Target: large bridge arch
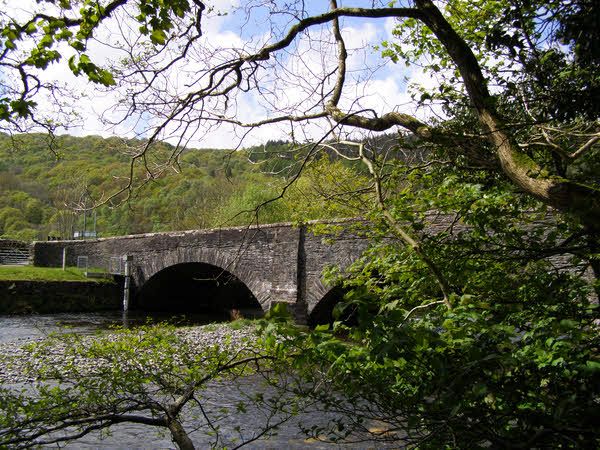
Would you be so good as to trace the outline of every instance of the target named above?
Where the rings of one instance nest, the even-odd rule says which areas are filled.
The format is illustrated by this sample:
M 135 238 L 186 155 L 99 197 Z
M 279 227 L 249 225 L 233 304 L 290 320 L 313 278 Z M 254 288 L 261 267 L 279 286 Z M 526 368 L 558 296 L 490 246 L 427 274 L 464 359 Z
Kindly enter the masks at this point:
M 271 281 L 265 275 L 266 269 L 260 265 L 260 258 L 249 261 L 238 254 L 216 248 L 198 247 L 178 247 L 150 253 L 143 253 L 133 254 L 132 263 L 133 268 L 132 277 L 137 291 L 141 293 L 149 288 L 146 284 L 150 282 L 150 287 L 157 286 L 156 276 L 160 274 L 176 274 L 181 269 L 186 267 L 199 272 L 197 278 L 208 278 L 223 279 L 233 277 L 251 293 L 264 311 L 269 309 L 271 298 Z M 263 265 L 268 266 L 268 261 L 264 261 Z
M 133 308 L 149 311 L 202 314 L 213 320 L 226 320 L 238 314 L 244 317 L 254 318 L 263 314 L 263 309 L 256 297 L 244 282 L 230 272 L 220 267 L 202 262 L 187 262 L 175 264 L 164 268 L 150 277 L 137 291 L 132 304 Z

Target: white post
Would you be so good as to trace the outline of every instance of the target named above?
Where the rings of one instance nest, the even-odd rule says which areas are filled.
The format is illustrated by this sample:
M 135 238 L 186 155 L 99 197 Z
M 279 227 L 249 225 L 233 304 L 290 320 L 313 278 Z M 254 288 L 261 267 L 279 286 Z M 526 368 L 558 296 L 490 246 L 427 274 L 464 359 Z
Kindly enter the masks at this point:
M 67 250 L 66 248 L 67 247 L 63 247 L 62 256 L 62 270 L 65 271 L 66 269 Z
M 124 277 L 125 275 L 124 284 L 123 310 L 122 311 L 127 312 L 129 308 L 130 288 L 131 268 L 132 256 L 130 255 L 123 256 L 124 266 Z

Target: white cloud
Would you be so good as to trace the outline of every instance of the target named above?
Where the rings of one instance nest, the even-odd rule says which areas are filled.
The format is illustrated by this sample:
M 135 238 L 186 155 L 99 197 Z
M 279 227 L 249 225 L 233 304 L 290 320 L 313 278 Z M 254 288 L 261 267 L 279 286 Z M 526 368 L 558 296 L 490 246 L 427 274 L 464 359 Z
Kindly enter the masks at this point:
M 253 91 L 229 95 L 230 112 L 220 110 L 224 107 L 222 102 L 213 102 L 204 106 L 212 113 L 222 113 L 232 119 L 253 122 L 281 113 L 296 114 L 319 111 L 324 106 L 317 101 L 323 92 L 313 90 L 319 83 L 326 94 L 335 83 L 337 52 L 329 27 L 325 26 L 312 29 L 290 47 L 294 54 L 281 52 L 264 64 L 271 64 L 272 72 L 260 71 L 262 92 Z M 341 106 L 347 110 L 372 109 L 379 115 L 396 110 L 418 115 L 423 114 L 412 109 L 403 78 L 408 74 L 411 81 L 433 85 L 436 81 L 413 68 L 410 72 L 405 71 L 403 65 L 387 64 L 372 47 L 390 38 L 395 20 L 361 20 L 347 19 L 342 22 L 342 32 L 348 48 L 348 72 Z M 257 31 L 252 40 L 242 39 L 236 31 L 240 26 L 236 14 L 222 16 L 207 13 L 203 25 L 203 36 L 187 58 L 174 66 L 169 77 L 159 81 L 164 97 L 189 94 L 207 80 L 197 78 L 208 66 L 223 62 L 235 52 L 247 54 L 272 38 L 269 30 L 246 26 L 245 32 Z M 80 110 L 81 120 L 77 127 L 67 130 L 72 134 L 99 134 L 104 136 L 115 134 L 130 136 L 143 134 L 162 120 L 149 114 L 128 116 L 126 106 L 118 104 L 119 98 L 132 99 L 125 87 L 101 89 L 81 77 L 75 77 L 65 65 L 52 65 L 42 76 L 48 80 L 58 80 L 77 92 L 79 100 L 72 104 Z M 138 27 L 123 14 L 111 22 L 114 28 L 105 28 L 97 34 L 97 42 L 90 43 L 89 52 L 99 62 L 108 63 L 126 56 L 127 42 L 133 40 Z M 271 139 L 288 139 L 292 133 L 299 140 L 320 138 L 331 124 L 321 120 L 309 125 L 286 123 L 265 126 L 248 134 L 243 145 L 252 145 Z M 228 123 L 218 127 L 212 122 L 197 129 L 190 142 L 191 146 L 231 148 L 248 130 L 235 128 Z M 178 139 L 181 128 L 173 124 L 165 129 L 164 136 L 172 142 Z M 239 0 L 214 3 L 222 9 L 239 7 Z M 53 109 L 52 101 L 47 99 L 40 102 L 41 107 L 49 111 Z M 107 122 L 119 122 L 116 126 L 108 127 Z M 65 49 L 65 60 L 70 53 Z

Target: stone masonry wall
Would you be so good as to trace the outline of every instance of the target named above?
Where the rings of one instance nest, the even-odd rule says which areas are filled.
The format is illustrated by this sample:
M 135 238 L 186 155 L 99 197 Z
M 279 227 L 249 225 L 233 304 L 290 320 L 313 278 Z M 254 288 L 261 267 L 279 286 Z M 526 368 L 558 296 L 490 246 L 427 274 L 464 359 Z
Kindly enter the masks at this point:
M 122 302 L 122 287 L 120 283 L 105 282 L 101 283 L 94 282 L 34 281 L 0 281 L 0 314 L 29 314 L 34 313 L 38 314 L 68 312 L 85 312 L 111 310 L 118 310 Z
M 208 263 L 226 270 L 235 276 L 247 286 L 266 312 L 275 303 L 287 303 L 298 322 L 304 322 L 319 302 L 335 286 L 328 286 L 323 282 L 322 273 L 325 266 L 334 265 L 344 269 L 359 258 L 369 244 L 368 240 L 348 226 L 349 222 L 359 225 L 370 226 L 364 222 L 349 220 L 337 222 L 338 233 L 324 235 L 311 233 L 306 226 L 296 227 L 289 224 L 276 224 L 253 227 L 146 234 L 84 241 L 61 241 L 37 242 L 33 244 L 33 264 L 39 266 L 61 266 L 63 248 L 67 248 L 67 265 L 76 265 L 78 256 L 87 256 L 89 267 L 107 267 L 110 257 L 121 257 L 126 254 L 132 256 L 132 275 L 134 284 L 140 287 L 155 274 L 168 267 L 178 264 L 192 262 Z M 428 218 L 428 233 L 435 234 L 451 229 L 455 235 L 466 228 L 462 223 L 453 223 L 454 215 L 431 213 Z M 558 267 L 561 261 L 551 261 Z M 569 258 L 562 255 L 559 259 Z
M 286 225 L 267 225 L 256 228 L 235 228 L 165 233 L 156 233 L 81 241 L 61 241 L 37 242 L 33 244 L 33 262 L 35 266 L 55 267 L 61 265 L 63 248 L 67 249 L 67 265 L 72 266 L 77 265 L 77 256 L 87 256 L 89 267 L 100 267 L 107 268 L 110 257 L 132 256 L 132 278 L 139 288 L 154 274 L 167 267 L 177 264 L 189 262 L 203 262 L 225 269 L 241 280 L 251 291 L 265 310 L 269 310 L 271 302 L 282 302 L 295 304 L 297 299 L 297 268 L 299 229 Z
M 307 233 L 304 249 L 306 257 L 306 270 L 305 274 L 306 294 L 306 309 L 308 316 L 320 301 L 334 286 L 330 286 L 325 283 L 322 276 L 323 270 L 328 266 L 336 266 L 343 270 L 359 258 L 369 244 L 369 240 L 365 238 L 344 230 L 334 235 L 324 235 Z

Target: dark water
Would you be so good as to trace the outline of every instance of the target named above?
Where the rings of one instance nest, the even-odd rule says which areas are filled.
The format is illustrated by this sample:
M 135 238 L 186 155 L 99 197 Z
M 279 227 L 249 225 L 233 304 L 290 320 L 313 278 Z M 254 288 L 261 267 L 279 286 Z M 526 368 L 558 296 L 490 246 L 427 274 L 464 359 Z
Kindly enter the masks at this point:
M 205 316 L 175 316 L 130 312 L 126 316 L 119 312 L 105 313 L 56 314 L 48 315 L 20 316 L 0 316 L 0 343 L 14 342 L 18 344 L 56 332 L 68 331 L 89 334 L 117 325 L 130 327 L 151 322 L 173 322 L 185 325 L 195 325 L 204 324 L 211 319 Z M 278 427 L 275 435 L 259 439 L 247 444 L 242 448 L 255 449 L 371 449 L 387 448 L 379 443 L 341 444 L 332 444 L 306 439 L 300 429 L 300 423 L 304 426 L 319 425 L 333 417 L 313 406 Z M 63 447 L 69 449 L 166 449 L 175 448 L 168 434 L 161 429 L 135 424 L 123 424 L 110 427 L 110 433 L 92 433 Z M 235 411 L 237 403 L 258 392 L 268 392 L 258 379 L 247 378 L 237 381 L 235 385 L 213 384 L 204 391 L 202 400 L 210 416 L 211 412 L 217 415 L 219 410 L 225 406 Z M 242 413 L 232 414 L 229 418 L 220 422 L 220 433 L 229 448 L 234 448 L 242 442 L 252 440 L 258 430 L 265 426 L 271 418 L 263 411 L 250 408 Z M 184 425 L 198 449 L 210 448 L 212 437 L 207 434 L 208 426 L 196 407 L 183 416 L 191 418 Z

